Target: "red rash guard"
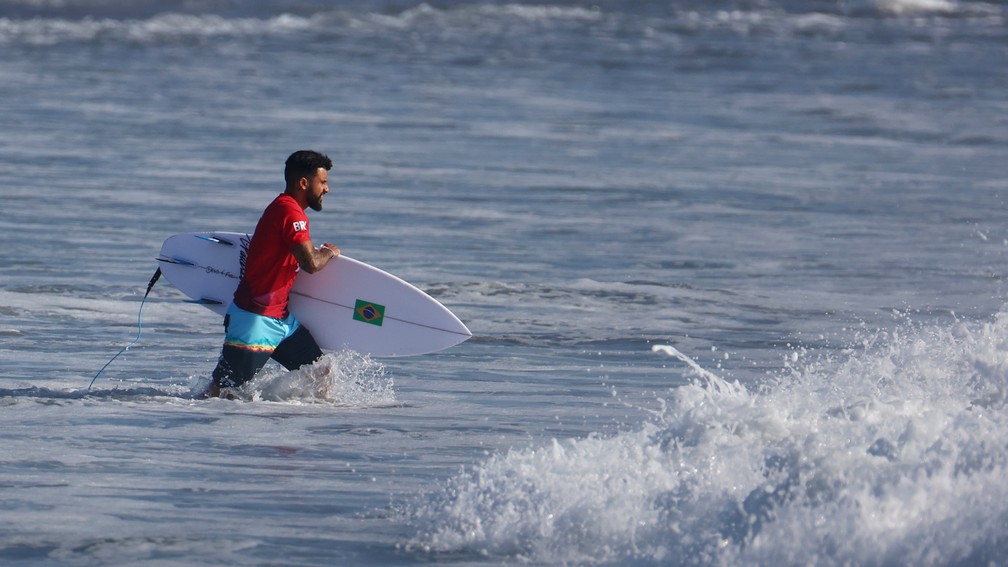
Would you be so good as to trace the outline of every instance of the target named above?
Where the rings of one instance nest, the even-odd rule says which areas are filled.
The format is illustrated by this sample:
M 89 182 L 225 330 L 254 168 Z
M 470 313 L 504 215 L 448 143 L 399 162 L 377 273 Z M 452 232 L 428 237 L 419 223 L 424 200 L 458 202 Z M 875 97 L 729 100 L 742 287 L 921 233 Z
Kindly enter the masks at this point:
M 234 296 L 234 305 L 246 311 L 273 318 L 285 318 L 288 314 L 289 292 L 300 268 L 291 250 L 295 244 L 309 239 L 308 219 L 304 211 L 293 197 L 282 193 L 265 210 L 257 225 L 249 246 L 241 280 Z

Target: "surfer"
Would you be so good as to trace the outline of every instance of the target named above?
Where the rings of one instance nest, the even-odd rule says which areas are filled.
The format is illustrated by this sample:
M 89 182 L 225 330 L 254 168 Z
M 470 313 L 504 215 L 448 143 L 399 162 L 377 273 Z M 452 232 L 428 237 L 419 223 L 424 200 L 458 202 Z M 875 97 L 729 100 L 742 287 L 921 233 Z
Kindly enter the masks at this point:
M 323 198 L 329 192 L 328 173 L 332 166 L 331 158 L 319 152 L 303 150 L 290 154 L 285 165 L 285 190 L 266 208 L 257 225 L 243 260 L 242 276 L 224 320 L 225 336 L 220 357 L 205 397 L 219 397 L 222 388 L 237 387 L 252 379 L 271 357 L 290 371 L 314 362 L 322 356 L 322 351 L 308 329 L 301 325 L 288 309 L 290 290 L 300 269 L 315 274 L 340 254 L 339 248 L 327 243 L 316 249 L 310 238 L 306 208 L 321 212 Z

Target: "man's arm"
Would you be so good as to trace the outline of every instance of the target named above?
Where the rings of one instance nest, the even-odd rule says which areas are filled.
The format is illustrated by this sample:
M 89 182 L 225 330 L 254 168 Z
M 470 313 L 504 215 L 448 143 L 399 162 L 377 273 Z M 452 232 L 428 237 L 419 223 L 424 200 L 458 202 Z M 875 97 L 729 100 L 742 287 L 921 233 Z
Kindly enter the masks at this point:
M 326 242 L 323 246 L 317 250 L 309 239 L 295 244 L 291 251 L 297 260 L 302 270 L 310 273 L 314 273 L 320 270 L 332 260 L 340 254 L 339 248 Z

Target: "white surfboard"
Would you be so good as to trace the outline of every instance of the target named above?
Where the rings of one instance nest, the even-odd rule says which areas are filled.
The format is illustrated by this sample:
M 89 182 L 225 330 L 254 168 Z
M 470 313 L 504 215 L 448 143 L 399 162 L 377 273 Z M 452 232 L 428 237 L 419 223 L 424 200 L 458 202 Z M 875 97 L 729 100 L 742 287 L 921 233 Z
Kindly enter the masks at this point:
M 435 299 L 402 279 L 362 262 L 341 255 L 315 274 L 299 272 L 290 296 L 290 309 L 300 322 L 307 327 L 324 350 L 347 349 L 376 356 L 404 356 L 430 353 L 456 345 L 471 337 L 471 333 L 457 317 Z M 185 295 L 221 315 L 227 311 L 239 282 L 251 234 L 230 232 L 178 233 L 163 242 L 158 260 L 164 276 Z

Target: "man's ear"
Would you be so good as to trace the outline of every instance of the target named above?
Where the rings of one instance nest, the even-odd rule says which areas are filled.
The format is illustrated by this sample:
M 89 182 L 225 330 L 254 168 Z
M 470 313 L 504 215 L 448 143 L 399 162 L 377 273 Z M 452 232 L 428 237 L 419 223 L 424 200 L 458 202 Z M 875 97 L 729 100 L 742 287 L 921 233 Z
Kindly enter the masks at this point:
M 298 185 L 301 190 L 305 190 L 309 187 L 310 183 L 307 177 L 301 177 L 298 182 Z

